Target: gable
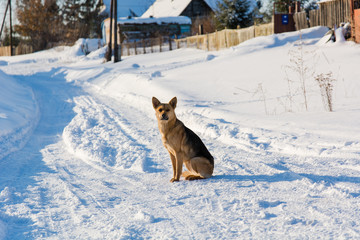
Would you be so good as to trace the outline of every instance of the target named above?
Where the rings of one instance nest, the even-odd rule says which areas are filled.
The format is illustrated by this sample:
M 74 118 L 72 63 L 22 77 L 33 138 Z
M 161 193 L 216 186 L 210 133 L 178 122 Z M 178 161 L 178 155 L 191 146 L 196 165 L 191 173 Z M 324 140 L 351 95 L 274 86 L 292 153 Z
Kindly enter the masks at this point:
M 192 18 L 200 16 L 209 16 L 213 11 L 209 6 L 204 0 L 192 0 L 186 8 L 182 11 L 181 15 L 190 17 Z
M 192 9 L 187 9 L 188 7 L 195 6 L 198 10 L 198 6 L 205 6 L 206 9 L 212 10 L 207 3 L 203 0 L 156 0 L 149 8 L 141 17 L 145 18 L 154 17 L 160 17 L 177 16 L 184 15 L 188 16 L 187 14 L 183 14 L 184 12 L 188 13 Z

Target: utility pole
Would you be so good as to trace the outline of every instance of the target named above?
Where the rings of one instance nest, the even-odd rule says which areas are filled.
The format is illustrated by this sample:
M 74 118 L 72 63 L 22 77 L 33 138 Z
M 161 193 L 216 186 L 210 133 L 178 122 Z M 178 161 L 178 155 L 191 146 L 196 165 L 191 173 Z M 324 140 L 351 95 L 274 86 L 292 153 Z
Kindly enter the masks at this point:
M 117 0 L 111 0 L 114 1 L 114 33 L 114 64 L 122 59 L 119 59 L 119 55 L 118 40 L 117 16 Z
M 9 9 L 10 15 L 9 14 L 10 20 L 10 34 L 9 38 L 10 44 L 10 56 L 13 56 L 13 49 L 12 32 L 12 17 L 11 10 L 12 12 L 11 7 L 11 0 L 8 0 L 8 1 L 4 15 L 2 24 L 0 32 L 0 37 L 1 37 L 5 21 L 8 9 Z
M 106 61 L 111 61 L 112 51 L 112 36 L 113 28 L 112 24 L 113 18 L 113 0 L 111 0 L 110 11 L 110 32 L 109 36 L 110 34 L 108 45 L 108 47 L 105 58 L 106 58 Z
M 2 34 L 2 33 L 5 22 L 6 17 L 9 5 L 9 3 L 7 3 L 4 15 L 2 24 L 0 32 L 0 39 Z
M 12 13 L 11 6 L 11 0 L 8 0 L 9 7 L 10 21 L 10 55 L 12 56 L 14 55 L 13 51 L 13 47 L 12 34 L 12 15 L 11 11 Z

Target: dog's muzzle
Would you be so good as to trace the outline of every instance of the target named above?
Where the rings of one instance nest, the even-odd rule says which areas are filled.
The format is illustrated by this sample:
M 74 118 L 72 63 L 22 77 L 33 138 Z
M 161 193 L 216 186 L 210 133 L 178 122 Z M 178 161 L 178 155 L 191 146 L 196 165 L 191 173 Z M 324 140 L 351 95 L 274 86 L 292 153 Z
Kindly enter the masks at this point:
M 166 114 L 162 114 L 162 116 L 161 120 L 168 120 L 168 116 Z

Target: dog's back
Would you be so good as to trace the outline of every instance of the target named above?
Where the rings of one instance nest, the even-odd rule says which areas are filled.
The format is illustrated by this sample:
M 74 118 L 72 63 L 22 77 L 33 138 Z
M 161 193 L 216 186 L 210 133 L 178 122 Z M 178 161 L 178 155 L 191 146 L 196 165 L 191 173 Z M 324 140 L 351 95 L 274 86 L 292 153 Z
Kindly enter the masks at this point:
M 207 159 L 208 159 L 212 166 L 214 166 L 214 159 L 202 141 L 192 130 L 188 128 L 184 125 L 185 132 L 186 136 L 186 143 L 187 145 L 192 146 L 194 152 L 194 156 L 191 157 L 204 157 Z

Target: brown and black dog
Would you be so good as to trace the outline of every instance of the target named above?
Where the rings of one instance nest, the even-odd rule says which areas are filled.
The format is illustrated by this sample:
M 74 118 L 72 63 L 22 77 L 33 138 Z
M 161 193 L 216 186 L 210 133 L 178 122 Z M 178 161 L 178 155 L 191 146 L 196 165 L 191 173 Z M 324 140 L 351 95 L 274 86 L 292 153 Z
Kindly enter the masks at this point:
M 164 146 L 167 150 L 169 152 L 173 168 L 173 177 L 169 182 L 179 181 L 180 177 L 181 176 L 185 177 L 185 180 L 192 180 L 208 178 L 212 177 L 214 166 L 214 159 L 200 138 L 191 130 L 184 125 L 175 115 L 175 110 L 177 102 L 177 98 L 175 97 L 168 103 L 161 103 L 157 98 L 153 97 L 152 102 L 158 122 L 158 126 L 162 137 L 162 141 Z M 182 173 L 183 164 L 185 164 L 188 171 Z

